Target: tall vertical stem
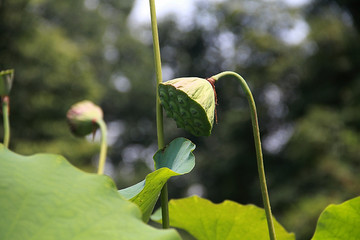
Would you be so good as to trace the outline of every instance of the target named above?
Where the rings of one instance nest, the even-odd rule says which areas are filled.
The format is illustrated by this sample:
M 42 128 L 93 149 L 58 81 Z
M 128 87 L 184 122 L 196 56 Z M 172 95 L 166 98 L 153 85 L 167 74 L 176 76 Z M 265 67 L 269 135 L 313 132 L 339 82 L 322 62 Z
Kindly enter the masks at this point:
M 161 61 L 160 50 L 157 25 L 155 4 L 154 0 L 149 0 L 150 7 L 151 21 L 152 32 L 153 40 L 153 46 L 155 65 L 157 83 L 156 86 L 156 113 L 157 131 L 158 149 L 163 149 L 165 146 L 164 141 L 163 118 L 163 111 L 160 102 L 158 91 L 158 86 L 162 81 Z M 160 197 L 161 201 L 162 217 L 162 224 L 163 228 L 169 228 L 169 222 L 168 201 L 168 197 L 167 182 L 162 188 Z
M 101 136 L 100 157 L 99 155 L 98 173 L 97 171 L 97 173 L 101 175 L 102 174 L 104 173 L 104 169 L 106 160 L 107 150 L 107 128 L 105 123 L 103 119 L 100 119 L 96 121 L 96 124 L 98 124 L 100 128 Z
M 270 202 L 267 187 L 265 173 L 264 169 L 263 156 L 261 146 L 260 134 L 259 129 L 258 120 L 255 102 L 253 98 L 252 94 L 245 80 L 238 74 L 234 72 L 229 71 L 225 71 L 214 76 L 210 77 L 217 81 L 221 77 L 229 75 L 235 76 L 239 81 L 243 90 L 244 90 L 246 96 L 250 107 L 253 131 L 257 161 L 258 171 L 263 202 L 267 220 L 269 232 L 270 239 L 275 240 L 276 238 L 274 226 L 272 216 Z
M 4 134 L 4 145 L 7 149 L 8 148 L 10 139 L 10 132 L 9 115 L 9 98 L 8 96 L 4 96 L 3 98 L 2 96 L 2 106 L 3 116 Z

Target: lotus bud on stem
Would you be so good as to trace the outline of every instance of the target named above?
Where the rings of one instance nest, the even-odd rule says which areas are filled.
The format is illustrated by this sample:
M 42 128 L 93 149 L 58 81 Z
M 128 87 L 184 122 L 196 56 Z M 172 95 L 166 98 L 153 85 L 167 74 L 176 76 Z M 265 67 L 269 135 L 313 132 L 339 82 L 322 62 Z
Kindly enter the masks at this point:
M 107 145 L 107 128 L 105 123 L 103 119 L 103 113 L 100 107 L 87 100 L 85 100 L 75 104 L 68 110 L 67 114 L 67 118 L 70 129 L 74 135 L 80 137 L 84 137 L 92 132 L 94 134 L 97 129 L 100 128 L 101 135 L 100 158 L 99 156 L 98 174 L 103 174 L 106 159 Z
M 14 70 L 12 69 L 8 69 L 10 70 L 0 71 L 0 93 L 2 105 L 3 118 L 4 132 L 4 146 L 8 148 L 10 140 L 10 130 L 9 115 L 10 109 L 9 111 L 10 99 L 9 97 L 12 86 L 14 75 Z

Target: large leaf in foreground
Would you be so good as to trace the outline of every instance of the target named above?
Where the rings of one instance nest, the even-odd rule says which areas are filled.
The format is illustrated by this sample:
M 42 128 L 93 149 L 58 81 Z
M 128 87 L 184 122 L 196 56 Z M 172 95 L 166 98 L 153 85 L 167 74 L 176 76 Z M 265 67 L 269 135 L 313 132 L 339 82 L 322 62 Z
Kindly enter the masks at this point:
M 332 204 L 327 207 L 320 216 L 317 225 L 313 240 L 356 240 L 360 239 L 360 197 L 358 197 L 347 201 L 341 204 L 337 205 Z
M 184 138 L 177 138 L 170 143 L 166 148 L 157 152 L 154 156 L 155 165 L 158 170 L 155 171 L 147 175 L 146 179 L 139 183 L 128 188 L 119 191 L 124 197 L 137 204 L 143 212 L 143 221 L 147 222 L 149 219 L 159 195 L 160 192 L 163 186 L 170 177 L 184 174 L 190 172 L 195 165 L 195 158 L 192 152 L 195 148 L 195 145 L 190 141 Z
M 219 240 L 228 239 L 265 240 L 269 238 L 266 219 L 264 210 L 253 205 L 242 205 L 232 201 L 227 200 L 220 204 L 214 204 L 208 200 L 195 196 L 187 198 L 169 201 L 170 222 L 171 226 L 180 228 L 187 231 L 199 240 Z M 291 240 L 295 239 L 294 234 L 287 232 L 276 220 L 274 223 L 277 237 L 278 240 Z M 161 222 L 161 212 L 159 209 L 152 217 L 153 220 Z
M 141 221 L 141 214 L 137 206 L 123 199 L 118 193 L 113 182 L 109 177 L 86 173 L 75 168 L 62 157 L 57 155 L 41 154 L 25 157 L 14 153 L 1 146 L 0 147 L 0 240 L 27 240 L 31 239 L 42 240 L 93 240 L 104 239 L 108 240 L 133 239 L 180 239 L 177 233 L 173 230 L 164 231 L 152 228 Z

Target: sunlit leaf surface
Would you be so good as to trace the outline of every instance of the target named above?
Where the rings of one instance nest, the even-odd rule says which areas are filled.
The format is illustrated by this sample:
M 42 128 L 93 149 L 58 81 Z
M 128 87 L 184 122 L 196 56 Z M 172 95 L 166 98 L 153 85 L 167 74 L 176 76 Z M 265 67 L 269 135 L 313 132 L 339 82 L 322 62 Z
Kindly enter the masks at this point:
M 323 211 L 319 218 L 313 239 L 314 240 L 356 240 L 360 239 L 360 196 L 338 205 L 331 204 Z
M 232 201 L 227 200 L 220 204 L 215 204 L 205 199 L 195 196 L 187 198 L 169 201 L 170 223 L 171 226 L 180 228 L 187 231 L 199 240 L 214 240 L 235 239 L 258 240 L 265 240 L 269 238 L 266 219 L 264 210 L 253 205 L 242 205 Z M 275 220 L 275 229 L 278 240 L 295 240 L 294 234 L 288 232 Z M 159 210 L 151 217 L 155 221 L 161 222 L 161 211 Z

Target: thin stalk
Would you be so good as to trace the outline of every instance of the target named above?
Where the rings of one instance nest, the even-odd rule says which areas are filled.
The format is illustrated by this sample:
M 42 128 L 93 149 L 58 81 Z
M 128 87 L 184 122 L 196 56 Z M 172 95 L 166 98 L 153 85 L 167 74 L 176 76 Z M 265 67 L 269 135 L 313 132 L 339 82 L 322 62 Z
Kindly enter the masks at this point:
M 8 96 L 4 96 L 3 98 L 2 96 L 2 106 L 3 116 L 4 134 L 4 145 L 7 149 L 8 148 L 10 139 L 10 132 L 9 115 L 9 98 Z
M 154 62 L 155 62 L 156 78 L 157 82 L 156 87 L 156 113 L 157 133 L 158 149 L 163 149 L 165 146 L 164 139 L 163 116 L 163 112 L 158 92 L 158 85 L 162 82 L 161 59 L 158 32 L 156 15 L 155 2 L 154 0 L 149 0 L 150 7 L 151 23 L 153 40 Z M 168 196 L 167 183 L 162 188 L 160 197 L 161 201 L 162 217 L 162 224 L 163 228 L 169 228 L 169 223 L 168 200 Z
M 272 216 L 270 202 L 267 187 L 265 173 L 264 169 L 263 156 L 261 146 L 260 134 L 259 129 L 258 120 L 255 102 L 251 92 L 245 80 L 238 74 L 234 72 L 229 71 L 225 71 L 214 76 L 210 77 L 217 81 L 221 77 L 230 75 L 236 77 L 239 81 L 243 90 L 244 90 L 247 99 L 250 107 L 252 124 L 256 153 L 257 159 L 257 163 L 258 171 L 263 202 L 267 220 L 270 239 L 275 240 L 276 238 L 274 226 Z
M 103 119 L 100 119 L 96 121 L 96 124 L 98 124 L 100 128 L 101 136 L 100 157 L 99 155 L 99 159 L 98 170 L 97 174 L 102 175 L 104 172 L 104 168 L 106 160 L 107 150 L 107 128 L 105 123 Z

